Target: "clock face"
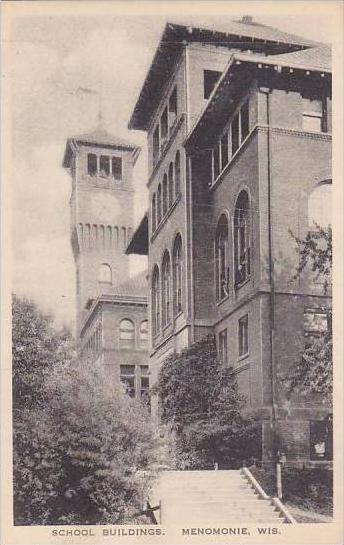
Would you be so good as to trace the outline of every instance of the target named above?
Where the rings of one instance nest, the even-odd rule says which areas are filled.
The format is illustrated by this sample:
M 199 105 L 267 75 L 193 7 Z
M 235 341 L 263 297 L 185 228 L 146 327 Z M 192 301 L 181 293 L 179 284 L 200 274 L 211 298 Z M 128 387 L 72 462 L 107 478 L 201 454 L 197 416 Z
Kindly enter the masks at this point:
M 119 205 L 116 197 L 109 193 L 99 193 L 92 195 L 90 200 L 91 210 L 92 215 L 100 222 L 109 223 L 113 223 L 118 216 L 119 210 Z

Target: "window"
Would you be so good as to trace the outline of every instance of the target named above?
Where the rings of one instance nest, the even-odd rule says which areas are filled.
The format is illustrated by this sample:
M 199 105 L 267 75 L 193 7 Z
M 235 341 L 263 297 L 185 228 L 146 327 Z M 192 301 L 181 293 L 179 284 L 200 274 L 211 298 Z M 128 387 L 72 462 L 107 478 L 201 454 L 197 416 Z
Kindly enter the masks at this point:
M 160 131 L 161 137 L 161 145 L 163 146 L 167 140 L 168 138 L 168 110 L 166 106 L 161 117 L 161 123 L 160 128 L 161 126 L 161 133 Z
M 87 170 L 89 175 L 91 176 L 95 176 L 97 173 L 97 156 L 94 154 L 88 154 L 87 157 Z
M 160 287 L 159 270 L 156 265 L 153 272 L 152 283 L 152 330 L 153 336 L 157 335 L 160 329 Z
M 229 160 L 228 153 L 228 134 L 227 132 L 222 136 L 221 141 L 221 169 L 223 170 L 227 164 Z
M 169 124 L 170 130 L 173 126 L 177 118 L 177 87 L 175 87 L 172 92 L 169 99 Z
M 180 154 L 179 149 L 176 153 L 175 162 L 175 195 L 176 197 L 179 196 L 180 192 Z
M 134 398 L 135 396 L 135 365 L 120 365 L 120 380 L 123 385 L 124 383 L 125 389 L 126 387 L 126 392 L 130 397 Z
M 240 113 L 241 134 L 241 143 L 245 139 L 249 132 L 249 102 L 247 99 L 241 108 Z
M 235 209 L 234 222 L 234 258 L 235 280 L 235 285 L 238 286 L 244 282 L 250 277 L 251 271 L 250 235 L 250 220 L 249 199 L 246 191 L 242 191 L 238 197 Z
M 239 358 L 248 354 L 248 315 L 246 315 L 239 319 L 238 326 L 238 340 Z
M 128 319 L 124 319 L 120 321 L 119 335 L 120 343 L 121 347 L 125 347 L 129 348 L 134 346 L 135 340 L 135 329 L 134 325 L 132 321 Z
M 332 415 L 328 415 L 328 416 L 325 420 L 310 421 L 310 460 L 333 460 L 333 424 Z
M 104 264 L 101 264 L 98 270 L 98 281 L 101 283 L 106 283 L 111 284 L 112 282 L 112 273 L 111 268 L 108 264 L 102 263 Z
M 100 155 L 100 176 L 105 177 L 109 176 L 110 174 L 110 160 L 109 156 Z
M 239 146 L 239 115 L 237 114 L 234 118 L 231 125 L 231 131 L 232 151 L 232 156 L 238 150 Z
M 154 192 L 152 200 L 152 231 L 154 232 L 156 228 L 156 195 Z
M 163 180 L 162 195 L 162 216 L 164 217 L 167 212 L 168 206 L 168 196 L 167 191 L 168 193 L 168 187 L 167 174 L 164 174 Z
M 161 185 L 160 183 L 158 187 L 157 198 L 157 226 L 161 222 L 162 216 L 161 217 L 162 207 L 162 198 L 161 189 Z
M 150 405 L 149 386 L 149 366 L 147 365 L 141 365 L 140 368 L 140 395 L 141 401 L 145 404 L 149 406 Z
M 159 129 L 159 125 L 157 125 L 153 134 L 153 165 L 155 165 L 158 159 L 160 150 L 160 146 Z
M 302 100 L 303 115 L 302 116 L 302 128 L 307 131 L 311 131 L 320 132 L 324 130 L 323 123 L 323 101 L 318 99 L 307 98 L 303 97 Z
M 218 354 L 220 363 L 225 366 L 227 365 L 227 357 L 228 359 L 227 350 L 227 328 L 219 333 L 218 342 Z
M 112 176 L 117 180 L 121 180 L 122 178 L 122 158 L 120 157 L 112 157 Z
M 221 71 L 208 70 L 204 70 L 204 99 L 208 99 L 210 96 L 217 82 L 221 75 Z
M 174 188 L 173 163 L 171 162 L 169 167 L 168 176 L 168 195 L 169 207 L 171 207 L 173 203 L 174 199 Z
M 140 345 L 145 346 L 147 345 L 148 337 L 148 320 L 145 320 L 141 322 L 139 332 Z
M 173 271 L 174 303 L 174 310 L 175 314 L 181 313 L 182 309 L 182 270 L 183 266 L 182 247 L 182 240 L 180 235 L 178 234 L 176 238 L 174 243 L 173 254 Z
M 311 229 L 316 227 L 316 225 L 325 228 L 332 224 L 332 185 L 330 181 L 328 181 L 317 186 L 312 192 L 309 197 L 308 204 L 308 224 Z
M 166 251 L 164 255 L 162 266 L 162 323 L 165 327 L 170 321 L 171 315 L 170 311 L 171 289 L 171 276 L 170 257 L 168 252 Z
M 121 229 L 121 240 L 122 248 L 125 249 L 126 247 L 126 229 L 127 228 L 123 227 Z
M 220 146 L 218 145 L 214 148 L 213 155 L 213 162 L 214 176 L 214 180 L 216 180 L 220 172 Z
M 228 251 L 228 221 L 226 216 L 224 213 L 220 218 L 216 229 L 215 246 L 215 259 L 216 291 L 216 297 L 219 302 L 229 295 L 229 274 Z
M 325 308 L 315 309 L 308 308 L 304 310 L 304 321 L 303 325 L 304 329 L 305 345 L 306 348 L 312 345 L 315 338 L 320 336 L 326 333 L 332 329 L 332 314 L 331 310 Z

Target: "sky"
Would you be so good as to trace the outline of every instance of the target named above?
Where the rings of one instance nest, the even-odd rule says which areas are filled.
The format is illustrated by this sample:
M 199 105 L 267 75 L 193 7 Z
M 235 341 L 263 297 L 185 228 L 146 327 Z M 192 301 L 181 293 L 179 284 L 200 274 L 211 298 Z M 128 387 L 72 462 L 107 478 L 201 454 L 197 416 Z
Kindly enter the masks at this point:
M 79 87 L 95 88 L 102 96 L 103 124 L 109 132 L 129 139 L 143 148 L 135 169 L 135 219 L 137 224 L 147 206 L 147 170 L 145 133 L 127 130 L 127 124 L 149 67 L 166 21 L 176 21 L 175 15 L 167 13 L 163 16 L 117 16 L 116 11 L 102 15 L 84 15 L 82 9 L 68 14 L 59 15 L 46 9 L 38 16 L 19 15 L 11 18 L 10 37 L 7 46 L 12 61 L 5 74 L 10 91 L 11 143 L 12 154 L 10 179 L 12 198 L 12 285 L 14 293 L 34 299 L 44 311 L 54 314 L 58 325 L 66 324 L 73 327 L 75 314 L 75 271 L 69 236 L 71 179 L 61 166 L 66 139 L 73 135 L 93 130 L 97 124 L 98 102 L 95 96 L 77 92 Z M 315 40 L 330 42 L 332 33 L 332 17 L 315 15 L 311 8 L 306 15 L 296 11 L 268 17 L 260 15 L 257 2 L 245 2 L 245 11 L 236 10 L 228 19 L 236 19 L 251 13 L 256 21 Z M 180 15 L 177 21 L 195 24 L 224 22 L 224 17 L 196 17 L 186 12 L 184 20 Z M 145 266 L 140 259 L 132 259 L 132 271 Z

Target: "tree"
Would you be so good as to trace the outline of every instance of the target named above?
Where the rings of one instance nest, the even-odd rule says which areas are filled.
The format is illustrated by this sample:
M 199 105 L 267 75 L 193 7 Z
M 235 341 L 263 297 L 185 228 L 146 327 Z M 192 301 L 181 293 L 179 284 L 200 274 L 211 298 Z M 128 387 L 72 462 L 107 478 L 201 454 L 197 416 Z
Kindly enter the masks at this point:
M 57 334 L 48 328 L 47 321 L 34 305 L 16 299 L 13 337 L 16 341 L 15 350 L 21 355 L 14 358 L 14 371 L 17 375 L 15 385 L 17 410 L 14 419 L 14 512 L 16 524 L 86 524 L 134 522 L 140 519 L 139 513 L 148 494 L 150 479 L 144 471 L 155 459 L 155 439 L 146 411 L 141 404 L 127 396 L 119 384 L 114 384 L 99 368 L 93 369 L 81 365 L 75 360 L 70 360 L 56 341 Z M 25 394 L 23 407 L 19 410 L 21 392 Z M 19 377 L 18 362 L 21 372 L 28 377 Z M 21 336 L 14 329 L 20 325 Z M 20 308 L 25 313 L 20 320 Z M 37 390 L 38 396 L 37 403 L 34 396 Z
M 332 401 L 333 381 L 332 342 L 332 311 L 330 307 L 328 310 L 328 326 L 327 331 L 320 335 L 312 338 L 311 342 L 305 349 L 301 355 L 300 359 L 292 370 L 292 374 L 287 379 L 291 390 L 322 395 L 325 400 Z M 295 277 L 299 277 L 305 271 L 310 268 L 312 272 L 316 274 L 318 278 L 322 279 L 324 293 L 327 294 L 331 286 L 332 260 L 332 230 L 330 226 L 323 228 L 316 225 L 314 230 L 308 233 L 304 240 L 298 238 L 292 235 L 297 244 L 300 260 Z
M 44 404 L 44 381 L 55 365 L 65 362 L 70 362 L 75 356 L 74 343 L 70 332 L 65 328 L 58 330 L 54 329 L 52 317 L 41 312 L 33 302 L 13 295 L 12 300 L 12 382 L 14 418 L 19 411 L 19 416 L 25 410 Z
M 209 336 L 176 355 L 169 356 L 162 365 L 155 390 L 160 399 L 162 421 L 169 424 L 175 435 L 178 462 L 179 466 L 204 468 L 212 466 L 216 463 L 223 467 L 237 467 L 244 459 L 256 454 L 254 446 L 257 445 L 257 433 L 252 420 L 242 418 L 241 411 L 245 399 L 239 395 L 237 385 L 231 369 L 222 365 L 218 361 L 214 336 Z

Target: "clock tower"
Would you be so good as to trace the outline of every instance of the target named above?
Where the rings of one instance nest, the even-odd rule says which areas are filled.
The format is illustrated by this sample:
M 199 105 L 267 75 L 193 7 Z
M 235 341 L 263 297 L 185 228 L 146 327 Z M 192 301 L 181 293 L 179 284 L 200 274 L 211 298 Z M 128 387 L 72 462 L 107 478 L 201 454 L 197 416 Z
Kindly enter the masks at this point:
M 79 334 L 87 311 L 94 300 L 101 295 L 111 293 L 115 286 L 127 280 L 129 275 L 129 262 L 125 250 L 132 233 L 134 197 L 133 178 L 133 168 L 140 151 L 139 147 L 127 141 L 113 136 L 103 129 L 98 127 L 94 132 L 74 137 L 68 138 L 63 162 L 63 166 L 70 172 L 72 180 L 72 192 L 70 200 L 71 214 L 71 241 L 76 268 L 77 326 L 77 333 Z

